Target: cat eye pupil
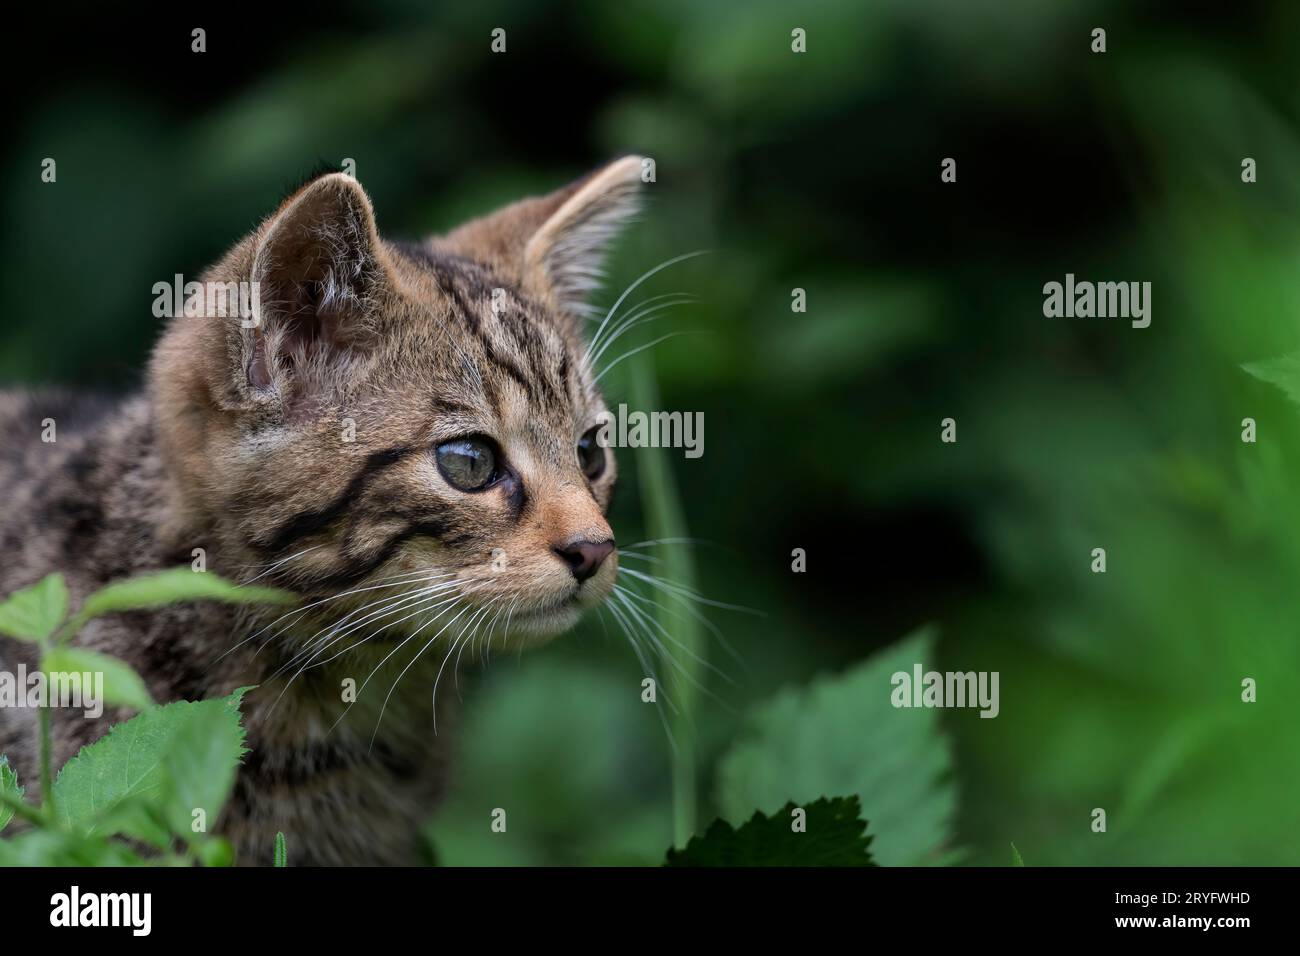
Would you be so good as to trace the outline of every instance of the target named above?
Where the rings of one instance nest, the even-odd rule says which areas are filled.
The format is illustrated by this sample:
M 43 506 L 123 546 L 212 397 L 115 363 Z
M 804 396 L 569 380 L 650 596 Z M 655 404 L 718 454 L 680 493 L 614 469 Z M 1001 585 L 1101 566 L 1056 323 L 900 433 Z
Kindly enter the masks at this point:
M 598 426 L 587 431 L 578 442 L 577 451 L 580 466 L 585 476 L 590 480 L 596 480 L 604 472 L 606 461 L 606 451 L 597 441 Z
M 454 439 L 438 446 L 435 453 L 436 461 L 441 474 L 449 484 L 461 491 L 476 491 L 484 489 L 494 482 L 497 476 L 497 465 L 495 452 L 487 442 L 480 439 Z

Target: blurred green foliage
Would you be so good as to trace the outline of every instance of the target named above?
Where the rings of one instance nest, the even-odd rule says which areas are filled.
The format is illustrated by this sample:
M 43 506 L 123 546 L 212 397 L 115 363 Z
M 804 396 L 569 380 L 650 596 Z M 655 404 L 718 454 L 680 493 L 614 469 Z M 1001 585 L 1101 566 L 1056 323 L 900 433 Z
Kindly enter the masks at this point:
M 886 688 L 838 695 L 833 716 L 843 779 L 857 779 L 880 861 L 952 860 L 1003 865 L 1011 839 L 1036 865 L 1300 863 L 1297 820 L 1300 580 L 1300 413 L 1241 366 L 1300 349 L 1300 85 L 1295 4 L 833 2 L 391 3 L 360 10 L 327 4 L 313 26 L 211 28 L 207 60 L 188 54 L 188 24 L 89 45 L 80 72 L 19 82 L 6 157 L 0 380 L 118 386 L 136 382 L 157 328 L 149 312 L 152 283 L 197 271 L 274 207 L 286 187 L 318 162 L 353 158 L 388 236 L 420 237 L 526 193 L 551 189 L 619 152 L 644 151 L 659 165 L 649 207 L 616 256 L 605 302 L 648 267 L 694 248 L 713 252 L 660 273 L 641 292 L 695 292 L 705 301 L 649 328 L 704 330 L 653 349 L 663 407 L 705 412 L 706 452 L 698 461 L 659 451 L 626 452 L 613 521 L 621 543 L 646 538 L 633 455 L 667 455 L 695 538 L 695 576 L 705 595 L 763 610 L 764 618 L 709 610 L 745 664 L 708 652 L 735 683 L 712 678 L 695 714 L 702 824 L 723 812 L 734 822 L 806 797 L 797 727 L 816 713 L 814 676 L 844 672 L 921 624 L 939 625 L 927 667 L 1001 671 L 1001 716 L 945 711 L 873 806 L 880 737 Z M 642 672 L 609 616 L 519 663 L 497 660 L 466 694 L 458 787 L 429 830 L 441 863 L 658 863 L 672 840 L 670 748 L 656 713 L 637 696 Z M 1042 317 L 1041 285 L 1064 277 L 1153 282 L 1153 326 Z M 775 713 L 794 742 L 775 753 L 753 750 L 752 734 Z M 939 770 L 947 774 L 932 810 L 907 816 L 902 794 L 925 792 Z M 57 187 L 37 181 L 43 156 L 59 158 Z M 509 835 L 491 834 L 488 813 L 510 807 Z M 610 403 L 627 400 L 627 377 L 608 376 Z M 958 444 L 938 442 L 940 419 L 958 420 Z M 507 28 L 508 53 L 489 53 L 489 30 Z M 1095 25 L 1108 28 L 1108 53 L 1087 51 Z M 958 158 L 958 183 L 938 182 L 944 156 Z M 807 29 L 808 54 L 790 53 L 791 27 Z M 1259 182 L 1241 183 L 1242 157 L 1258 160 Z M 1090 831 L 1092 808 L 1107 808 L 1109 833 Z M 1259 422 L 1258 444 L 1240 442 L 1242 418 Z M 790 573 L 793 547 L 808 549 L 808 572 Z M 1090 573 L 1092 548 L 1107 548 L 1108 572 Z M 791 288 L 807 290 L 808 312 L 791 314 Z M 1240 702 L 1244 677 L 1258 681 L 1258 703 Z M 733 794 L 739 765 L 756 784 Z

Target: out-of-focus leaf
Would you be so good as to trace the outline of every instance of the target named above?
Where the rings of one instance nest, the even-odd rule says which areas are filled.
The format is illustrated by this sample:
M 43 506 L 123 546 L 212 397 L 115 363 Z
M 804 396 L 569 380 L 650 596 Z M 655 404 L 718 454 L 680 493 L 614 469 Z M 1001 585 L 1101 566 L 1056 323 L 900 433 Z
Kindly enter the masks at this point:
M 137 866 L 146 863 L 142 858 L 124 845 L 100 836 L 90 836 L 53 829 L 37 828 L 0 840 L 0 867 L 106 867 Z
M 68 594 L 62 575 L 55 573 L 47 576 L 31 587 L 14 592 L 0 605 L 0 634 L 26 641 L 35 642 L 48 638 L 62 622 L 67 612 Z
M 58 647 L 43 657 L 41 664 L 41 669 L 50 674 L 57 673 L 103 675 L 103 700 L 107 705 L 128 707 L 143 711 L 154 703 L 142 679 L 128 664 L 117 658 L 82 648 L 70 647 Z
M 108 613 L 160 607 L 185 601 L 211 600 L 229 603 L 256 603 L 289 604 L 297 600 L 293 594 L 279 589 L 236 585 L 210 572 L 200 572 L 183 567 L 135 577 L 108 585 L 88 597 L 76 615 L 77 626 L 91 618 Z
M 1285 355 L 1246 364 L 1242 367 L 1255 377 L 1278 387 L 1294 402 L 1300 405 L 1300 351 Z

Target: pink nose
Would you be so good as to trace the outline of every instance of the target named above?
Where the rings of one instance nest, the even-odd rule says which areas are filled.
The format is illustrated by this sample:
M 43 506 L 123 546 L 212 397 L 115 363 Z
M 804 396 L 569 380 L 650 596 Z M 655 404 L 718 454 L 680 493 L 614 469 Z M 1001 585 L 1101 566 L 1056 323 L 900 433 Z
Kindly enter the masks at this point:
M 574 540 L 553 548 L 554 552 L 567 564 L 577 580 L 581 582 L 595 574 L 603 562 L 614 549 L 614 541 L 610 539 L 601 541 Z

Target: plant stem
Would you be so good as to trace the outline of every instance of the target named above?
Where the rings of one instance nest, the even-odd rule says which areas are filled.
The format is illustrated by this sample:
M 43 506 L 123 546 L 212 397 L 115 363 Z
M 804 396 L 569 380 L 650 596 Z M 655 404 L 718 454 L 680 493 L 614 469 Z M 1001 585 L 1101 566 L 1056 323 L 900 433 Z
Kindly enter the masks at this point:
M 16 814 L 29 822 L 39 826 L 45 823 L 46 818 L 39 809 L 29 805 L 20 799 L 15 798 L 6 793 L 0 792 L 0 803 L 10 808 Z
M 39 709 L 40 762 L 42 809 L 46 819 L 52 822 L 56 820 L 56 812 L 51 764 L 52 758 L 52 743 L 50 701 L 48 691 Z M 40 644 L 42 666 L 49 652 L 49 648 L 43 640 Z M 49 673 L 46 673 L 46 688 L 50 687 Z
M 669 605 L 678 598 L 665 594 L 654 595 L 660 606 L 655 612 L 659 626 L 674 638 L 664 650 L 675 655 L 676 664 L 660 655 L 661 673 L 677 711 L 668 715 L 668 725 L 675 745 L 672 761 L 673 841 L 681 849 L 697 831 L 697 762 L 695 716 L 698 706 L 698 690 L 706 648 L 694 618 Z M 679 494 L 664 449 L 640 448 L 637 459 L 643 505 L 646 513 L 646 533 L 650 539 L 685 539 L 688 533 Z M 647 413 L 659 407 L 658 391 L 649 357 L 644 352 L 629 362 L 630 393 L 634 407 Z M 694 589 L 694 562 L 687 546 L 670 546 L 659 552 L 663 577 Z
M 48 819 L 54 820 L 56 811 L 51 766 L 51 722 L 49 701 L 45 700 L 39 710 L 39 721 L 41 741 L 40 766 L 43 810 Z

